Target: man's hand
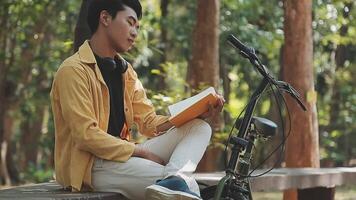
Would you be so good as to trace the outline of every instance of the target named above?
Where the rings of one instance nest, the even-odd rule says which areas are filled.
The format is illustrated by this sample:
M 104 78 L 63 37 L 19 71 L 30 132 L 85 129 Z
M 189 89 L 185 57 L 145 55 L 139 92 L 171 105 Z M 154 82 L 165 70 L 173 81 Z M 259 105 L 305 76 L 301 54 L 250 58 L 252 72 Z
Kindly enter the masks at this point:
M 146 150 L 139 147 L 135 146 L 135 149 L 133 155 L 132 153 L 132 157 L 140 157 L 145 159 L 150 160 L 157 163 L 162 165 L 165 166 L 166 164 L 164 160 L 158 156 L 149 151 Z
M 217 115 L 222 111 L 225 101 L 224 97 L 218 94 L 216 95 L 218 99 L 215 105 L 209 104 L 209 108 L 208 111 L 199 116 L 199 118 L 205 119 L 210 118 L 212 118 Z

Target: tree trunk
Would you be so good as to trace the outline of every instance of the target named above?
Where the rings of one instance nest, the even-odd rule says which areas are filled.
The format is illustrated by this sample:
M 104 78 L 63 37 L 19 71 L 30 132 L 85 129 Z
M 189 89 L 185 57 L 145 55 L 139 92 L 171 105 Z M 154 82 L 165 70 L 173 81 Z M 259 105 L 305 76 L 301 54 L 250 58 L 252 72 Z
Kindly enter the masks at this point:
M 167 61 L 167 57 L 166 54 L 168 42 L 167 41 L 167 35 L 168 37 L 167 28 L 167 24 L 168 6 L 169 0 L 161 0 L 160 7 L 161 12 L 160 25 L 160 29 L 161 31 L 159 48 L 161 52 L 160 59 L 159 71 L 161 71 L 161 72 L 158 76 L 159 84 L 157 84 L 157 87 L 158 91 L 162 91 L 166 89 L 166 85 L 165 74 L 166 74 L 165 69 L 162 65 L 163 64 Z
M 333 125 L 337 124 L 339 117 L 340 108 L 341 96 L 340 89 L 340 84 L 337 77 L 338 71 L 342 70 L 346 61 L 347 49 L 346 45 L 340 44 L 339 44 L 336 49 L 335 54 L 335 65 L 336 65 L 334 74 L 335 74 L 333 83 L 332 94 L 331 102 L 330 117 L 329 125 Z M 343 18 L 345 19 L 349 18 L 349 15 L 352 9 L 352 3 L 349 3 L 345 5 L 345 9 L 343 9 Z M 339 32 L 341 37 L 347 36 L 346 35 L 348 31 L 348 25 L 344 23 L 341 27 Z M 332 126 L 331 129 L 333 129 Z
M 296 102 L 287 95 L 287 103 L 291 119 L 290 125 L 287 120 L 286 129 L 287 135 L 290 126 L 291 132 L 287 142 L 285 158 L 287 167 L 319 167 L 318 127 L 316 105 L 316 94 L 314 90 L 313 69 L 313 53 L 312 30 L 311 22 L 312 22 L 312 0 L 284 0 L 284 25 L 285 43 L 283 55 L 283 76 L 284 80 L 290 83 L 301 94 L 302 100 L 308 109 L 305 113 Z M 296 199 L 294 194 L 286 192 L 283 199 L 290 200 Z
M 87 23 L 87 17 L 89 5 L 92 0 L 82 0 L 82 2 L 78 19 L 75 29 L 74 44 L 74 52 L 78 51 L 79 47 L 83 44 L 85 40 L 89 39 L 91 37 L 91 33 L 89 27 Z
M 339 128 L 342 122 L 340 120 L 340 113 L 342 105 L 342 94 L 341 90 L 342 86 L 339 75 L 344 69 L 344 65 L 347 59 L 349 50 L 347 46 L 343 44 L 338 44 L 338 45 L 335 51 L 335 67 L 333 79 L 332 92 L 330 103 L 330 108 L 331 107 L 329 115 L 330 115 L 328 130 L 330 133 L 334 130 Z M 344 134 L 342 138 L 337 141 L 338 147 L 342 148 L 344 152 L 344 156 L 349 160 L 352 156 L 348 149 L 349 149 L 350 145 L 350 138 L 349 134 Z M 344 21 L 351 21 L 350 17 L 350 13 L 352 9 L 352 2 L 345 4 L 343 11 L 343 18 L 347 20 Z M 340 29 L 339 34 L 342 38 L 346 36 L 348 32 L 349 26 L 348 24 L 343 24 Z
M 6 162 L 9 175 L 11 182 L 12 185 L 16 185 L 20 184 L 20 179 L 18 166 L 16 160 L 14 159 L 14 155 L 17 155 L 16 148 L 16 141 L 10 140 L 8 142 L 6 158 Z
M 6 79 L 8 72 L 9 67 L 8 66 L 6 62 L 6 57 L 9 56 L 7 51 L 6 50 L 8 47 L 8 35 L 11 30 L 12 29 L 8 30 L 9 26 L 9 22 L 8 21 L 9 17 L 9 13 L 8 8 L 9 10 L 10 3 L 5 3 L 5 4 L 1 6 L 0 19 L 0 23 L 1 27 L 3 27 L 0 31 L 0 87 L 0 103 L 1 101 L 0 108 L 0 149 L 2 149 L 4 135 L 5 127 L 5 116 L 7 107 L 6 104 L 6 96 L 5 92 L 6 88 Z M 7 170 L 5 170 L 6 166 L 2 164 L 1 157 L 1 151 L 0 154 L 0 183 L 7 183 L 9 182 L 8 178 L 5 178 L 5 174 L 3 173 L 7 173 Z
M 188 69 L 187 80 L 190 86 L 194 89 L 198 89 L 202 86 L 210 85 L 216 88 L 218 87 L 219 75 L 219 63 L 218 59 L 219 51 L 219 0 L 198 0 L 196 24 L 193 31 L 192 50 L 192 58 L 189 64 Z
M 218 58 L 219 54 L 219 9 L 220 5 L 219 0 L 198 0 L 196 23 L 193 30 L 192 43 L 192 59 L 190 60 L 187 72 L 187 81 L 192 89 L 201 89 L 207 86 L 212 86 L 217 89 L 219 81 L 219 62 Z M 212 161 L 216 159 L 215 155 L 207 152 L 206 155 L 202 161 L 202 163 L 207 163 L 203 166 L 200 166 L 201 171 L 209 167 L 210 163 L 205 161 L 209 160 Z M 212 120 L 211 124 L 214 130 L 220 130 L 220 118 L 219 116 Z
M 17 42 L 16 34 L 11 34 L 14 30 L 13 26 L 7 19 L 7 15 L 10 13 L 8 9 L 9 3 L 5 6 L 0 9 L 4 9 L 3 14 L 1 17 L 5 16 L 5 19 L 0 19 L 0 23 L 5 31 L 0 31 L 1 49 L 0 56 L 0 98 L 1 102 L 0 109 L 0 147 L 1 151 L 0 156 L 0 169 L 2 181 L 7 185 L 11 184 L 12 180 L 16 182 L 18 174 L 15 169 L 13 159 L 12 161 L 14 153 L 10 151 L 13 149 L 11 145 L 12 125 L 14 118 L 11 114 L 11 111 L 17 108 L 24 95 L 26 87 L 21 87 L 28 85 L 32 78 L 32 66 L 31 64 L 40 45 L 44 37 L 40 37 L 36 39 L 33 37 L 33 33 L 43 33 L 43 35 L 47 34 L 46 29 L 49 22 L 48 18 L 41 18 L 42 20 L 35 23 L 31 30 L 26 31 L 25 37 L 27 38 L 28 45 L 21 47 L 19 52 Z M 15 57 L 19 57 L 22 59 L 16 64 L 22 66 L 21 74 L 17 74 L 17 81 L 7 79 L 9 68 L 14 66 L 14 61 Z M 41 16 L 48 16 L 53 15 L 58 16 L 57 12 L 52 12 L 57 6 L 58 1 L 49 1 L 44 6 L 47 8 Z
M 2 102 L 0 108 L 0 150 L 2 149 L 3 143 L 2 145 L 4 135 L 5 123 L 4 124 L 5 116 L 5 111 L 6 111 L 4 106 L 4 102 L 5 98 L 4 97 L 1 93 L 1 87 L 0 89 L 0 102 Z M 1 184 L 6 182 L 5 177 L 5 173 L 7 172 L 4 168 L 4 164 L 3 166 L 1 161 L 0 159 L 0 185 Z M 0 157 L 1 159 L 1 151 L 0 153 Z
M 213 86 L 214 88 L 218 88 L 219 78 L 219 61 L 218 59 L 219 53 L 219 1 L 218 0 L 198 0 L 196 23 L 193 31 L 192 50 L 192 59 L 190 60 L 187 72 L 187 81 L 193 90 L 201 89 L 207 86 Z M 214 127 L 218 127 L 217 121 L 213 123 Z
M 11 42 L 11 34 L 8 34 L 13 30 L 8 19 L 9 17 L 9 9 L 10 3 L 5 3 L 2 7 L 1 15 L 0 19 L 3 30 L 0 31 L 0 41 L 1 39 L 0 48 L 0 103 L 1 101 L 0 108 L 0 174 L 1 182 L 7 185 L 11 185 L 11 181 L 10 174 L 8 170 L 7 161 L 6 157 L 8 148 L 9 129 L 10 125 L 8 118 L 9 102 L 8 93 L 10 89 L 7 79 L 10 63 L 8 62 L 13 59 L 13 54 L 7 50 L 10 49 L 13 53 L 13 46 Z M 10 59 L 7 57 L 11 57 Z
M 11 141 L 10 140 L 12 131 L 13 123 L 13 118 L 7 114 L 7 116 L 6 114 L 3 122 L 2 122 L 4 126 L 3 139 L 1 143 L 1 168 L 4 181 L 5 185 L 9 186 L 12 184 L 12 180 L 10 175 L 8 161 L 9 160 L 8 157 L 10 143 Z
M 31 165 L 31 164 L 35 166 L 39 163 L 37 163 L 38 149 L 39 151 L 38 146 L 42 132 L 43 122 L 47 106 L 43 104 L 36 109 L 38 114 L 36 118 L 30 121 L 26 121 L 21 125 L 22 135 L 20 143 L 21 141 L 21 151 L 23 155 L 23 158 L 21 164 L 21 169 L 24 170 Z
M 228 71 L 226 68 L 226 66 L 225 62 L 222 61 L 220 65 L 220 76 L 222 80 L 223 89 L 223 93 L 225 101 L 225 104 L 229 104 L 230 100 L 231 86 L 231 80 L 228 75 L 229 72 Z M 223 113 L 223 120 L 225 124 L 228 123 L 233 123 L 232 120 L 230 113 L 224 110 Z

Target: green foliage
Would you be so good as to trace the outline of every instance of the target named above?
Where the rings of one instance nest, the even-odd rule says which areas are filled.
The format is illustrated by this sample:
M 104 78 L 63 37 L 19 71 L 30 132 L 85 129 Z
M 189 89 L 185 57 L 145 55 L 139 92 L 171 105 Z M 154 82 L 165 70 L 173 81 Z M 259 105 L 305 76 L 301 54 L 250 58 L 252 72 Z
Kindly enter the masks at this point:
M 45 169 L 36 167 L 32 162 L 24 173 L 21 173 L 21 178 L 29 182 L 41 183 L 51 181 L 49 180 L 53 180 L 53 176 L 54 172 L 52 168 L 49 168 Z
M 0 2 L 0 22 L 3 26 L 0 32 L 0 37 L 5 38 L 0 54 L 2 62 L 1 69 L 8 69 L 4 75 L 6 87 L 6 97 L 9 103 L 9 111 L 14 119 L 14 124 L 12 141 L 16 146 L 13 159 L 16 163 L 20 163 L 18 167 L 22 181 L 27 180 L 42 182 L 53 178 L 53 161 L 47 159 L 53 158 L 54 136 L 53 119 L 50 118 L 49 113 L 50 106 L 49 93 L 51 87 L 53 75 L 63 60 L 72 53 L 72 42 L 74 26 L 76 22 L 79 11 L 80 1 L 63 1 L 35 0 L 17 1 L 5 0 Z M 31 145 L 37 145 L 38 155 L 44 159 L 37 163 L 29 162 L 25 156 L 26 151 L 32 148 Z M 24 140 L 25 134 L 30 134 L 34 136 Z
M 195 4 L 190 2 L 174 1 L 169 1 L 168 8 L 168 15 L 163 19 L 160 7 L 161 1 L 157 0 L 147 2 L 141 2 L 143 5 L 143 17 L 141 21 L 141 27 L 137 44 L 134 49 L 127 54 L 127 58 L 132 62 L 141 80 L 144 84 L 146 88 L 157 91 L 161 84 L 165 84 L 169 87 L 174 86 L 175 90 L 186 83 L 180 83 L 178 85 L 173 85 L 177 83 L 176 78 L 181 76 L 184 81 L 188 61 L 190 56 L 191 33 L 195 21 L 195 16 L 194 12 L 195 8 Z M 162 40 L 162 29 L 166 29 L 167 34 L 166 42 Z M 167 73 L 179 73 L 179 75 L 172 78 L 169 74 L 166 78 Z M 161 82 L 165 79 L 164 83 Z
M 314 62 L 317 82 L 316 87 L 319 93 L 318 100 L 318 114 L 320 129 L 321 158 L 327 160 L 333 160 L 340 164 L 345 163 L 352 158 L 356 149 L 354 148 L 356 144 L 355 125 L 353 122 L 356 118 L 356 91 L 355 87 L 356 85 L 352 78 L 356 75 L 356 60 L 354 56 L 356 49 L 355 40 L 356 34 L 355 32 L 356 2 L 347 0 L 319 0 L 314 5 L 315 12 L 313 21 L 314 35 L 314 51 L 315 57 Z

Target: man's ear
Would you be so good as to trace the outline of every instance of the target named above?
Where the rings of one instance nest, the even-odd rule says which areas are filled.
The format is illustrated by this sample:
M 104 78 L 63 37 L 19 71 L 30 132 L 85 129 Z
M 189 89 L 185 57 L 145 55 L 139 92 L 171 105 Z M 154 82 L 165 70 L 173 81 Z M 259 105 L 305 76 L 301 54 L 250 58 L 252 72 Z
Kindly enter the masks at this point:
M 100 24 L 101 22 L 104 26 L 108 26 L 111 22 L 112 18 L 110 14 L 105 10 L 103 10 L 100 12 L 100 16 L 99 20 L 100 18 Z

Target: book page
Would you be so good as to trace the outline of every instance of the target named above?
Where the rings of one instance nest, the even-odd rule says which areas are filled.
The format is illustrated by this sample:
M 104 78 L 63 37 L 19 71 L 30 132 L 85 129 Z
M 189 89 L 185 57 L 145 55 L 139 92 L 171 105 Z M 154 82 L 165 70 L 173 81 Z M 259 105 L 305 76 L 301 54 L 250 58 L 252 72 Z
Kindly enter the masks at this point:
M 167 107 L 172 117 L 173 116 L 174 116 L 185 110 L 187 108 L 199 101 L 201 99 L 205 97 L 210 94 L 215 94 L 215 89 L 212 87 L 210 87 L 191 97 L 176 103 Z

